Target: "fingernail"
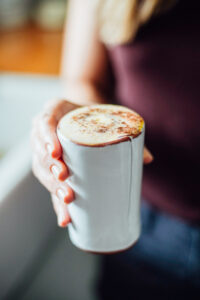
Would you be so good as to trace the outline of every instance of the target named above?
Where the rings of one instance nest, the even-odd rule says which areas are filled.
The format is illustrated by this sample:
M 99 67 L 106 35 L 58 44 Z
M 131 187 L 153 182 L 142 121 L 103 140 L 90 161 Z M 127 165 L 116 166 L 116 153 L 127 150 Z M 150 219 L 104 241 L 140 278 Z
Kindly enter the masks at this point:
M 46 148 L 49 154 L 52 154 L 53 150 L 52 146 L 50 144 L 46 144 Z
M 58 189 L 56 193 L 59 199 L 63 201 L 67 204 L 70 204 L 74 199 L 73 193 L 72 190 L 66 191 L 65 193 L 62 189 Z
M 61 227 L 66 227 L 70 222 L 70 220 L 68 219 L 64 219 L 64 221 L 61 217 L 61 219 L 58 219 L 58 225 Z
M 54 166 L 50 166 L 52 167 L 50 168 L 55 177 L 58 178 L 60 173 L 60 172 L 59 168 L 55 165 L 52 165 Z
M 67 195 L 65 196 L 64 201 L 65 203 L 69 204 L 74 201 L 74 193 L 72 189 L 68 189 Z
M 58 218 L 58 224 L 60 227 L 64 227 L 68 224 L 67 223 L 62 213 L 59 213 Z
M 62 208 L 59 209 L 58 220 L 58 225 L 61 227 L 66 227 L 71 221 L 70 217 L 63 212 Z
M 62 189 L 58 189 L 56 193 L 57 195 L 60 200 L 64 200 L 65 196 L 65 194 L 63 190 Z
M 58 224 L 60 227 L 64 227 L 68 224 L 67 219 L 66 221 L 64 215 L 60 212 L 58 216 Z

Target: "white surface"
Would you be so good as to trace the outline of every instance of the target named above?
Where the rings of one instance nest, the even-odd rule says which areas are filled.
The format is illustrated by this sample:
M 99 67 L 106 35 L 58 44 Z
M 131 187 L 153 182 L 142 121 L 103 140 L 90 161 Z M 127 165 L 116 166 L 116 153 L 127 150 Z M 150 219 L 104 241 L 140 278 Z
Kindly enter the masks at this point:
M 111 252 L 125 249 L 133 244 L 138 238 L 140 234 L 140 203 L 141 181 L 143 162 L 144 128 L 142 133 L 137 137 L 124 142 L 103 147 L 89 147 L 76 144 L 64 137 L 58 129 L 58 134 L 63 150 L 63 158 L 69 168 L 70 174 L 67 182 L 72 188 L 75 193 L 75 201 L 68 205 L 68 210 L 71 217 L 72 221 L 68 226 L 70 238 L 74 244 L 82 249 L 98 252 Z
M 32 116 L 39 111 L 45 102 L 60 95 L 60 87 L 58 78 L 26 75 L 4 74 L 0 76 L 0 150 L 4 150 L 5 154 L 0 161 L 0 299 L 58 299 L 83 300 L 96 299 L 94 294 L 90 289 L 92 283 L 91 278 L 95 278 L 97 263 L 96 258 L 89 256 L 85 257 L 84 253 L 74 252 L 73 247 L 63 241 L 68 239 L 64 230 L 60 237 L 55 215 L 50 201 L 49 194 L 31 174 L 31 165 L 28 135 Z M 84 268 L 85 276 L 84 281 L 80 276 L 77 263 L 78 261 L 82 274 Z M 81 287 L 75 291 L 74 280 L 77 276 L 76 284 Z M 61 267 L 63 272 L 58 272 Z M 68 281 L 63 280 L 64 276 Z M 54 297 L 58 292 L 58 297 Z M 73 276 L 69 277 L 72 272 Z
M 10 193 L 15 186 L 23 179 L 30 170 L 30 163 L 31 159 L 29 143 L 29 135 L 32 119 L 42 108 L 45 102 L 62 94 L 59 79 L 53 76 L 46 76 L 48 77 L 41 76 L 6 74 L 1 74 L 0 79 L 0 153 L 4 154 L 0 161 L 0 182 L 1 186 L 0 191 L 0 206 L 7 193 Z
M 46 101 L 53 99 L 61 95 L 61 87 L 58 78 L 53 76 L 42 76 L 24 75 L 6 74 L 0 74 L 0 151 L 7 152 L 12 147 L 16 145 L 21 139 L 29 133 L 32 117 L 40 111 Z
M 20 179 L 1 202 L 0 211 L 0 299 L 4 299 L 5 296 L 12 292 L 12 290 L 17 288 L 24 279 L 29 276 L 30 270 L 40 254 L 46 246 L 50 236 L 55 234 L 56 226 L 56 222 L 51 203 L 50 202 L 49 195 L 33 177 L 30 171 Z
M 16 186 L 20 184 L 20 182 L 30 173 L 31 158 L 29 146 L 29 139 L 27 138 L 22 139 L 24 140 L 19 141 L 19 143 L 13 149 L 11 148 L 7 153 L 2 160 L 0 164 L 0 209 L 3 204 L 6 197 Z

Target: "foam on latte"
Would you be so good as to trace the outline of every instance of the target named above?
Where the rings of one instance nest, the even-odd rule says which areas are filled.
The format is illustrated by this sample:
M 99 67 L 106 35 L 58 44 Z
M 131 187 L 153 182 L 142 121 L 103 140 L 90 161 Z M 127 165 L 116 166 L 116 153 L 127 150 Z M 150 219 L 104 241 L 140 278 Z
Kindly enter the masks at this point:
M 144 121 L 142 117 L 135 112 L 125 107 L 117 105 L 111 105 L 108 104 L 104 105 L 94 105 L 82 107 L 74 110 L 65 115 L 60 121 L 58 127 L 61 134 L 73 142 L 84 145 L 93 146 L 109 144 L 115 143 L 120 141 L 127 137 L 136 137 L 141 133 L 144 126 Z

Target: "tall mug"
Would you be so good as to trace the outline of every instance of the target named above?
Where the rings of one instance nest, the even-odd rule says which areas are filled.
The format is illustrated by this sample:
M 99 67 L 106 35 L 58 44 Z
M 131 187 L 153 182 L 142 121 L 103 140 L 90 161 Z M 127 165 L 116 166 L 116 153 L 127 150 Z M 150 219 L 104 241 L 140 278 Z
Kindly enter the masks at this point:
M 108 105 L 95 105 L 92 112 L 91 106 L 78 109 L 65 115 L 59 123 L 57 130 L 58 137 L 63 149 L 63 158 L 68 167 L 70 175 L 67 180 L 68 185 L 72 188 L 75 194 L 75 200 L 67 206 L 72 222 L 68 225 L 69 235 L 72 243 L 83 250 L 100 253 L 107 253 L 121 251 L 126 249 L 133 245 L 138 239 L 140 234 L 140 205 L 141 185 L 143 162 L 143 151 L 145 126 L 142 118 L 134 112 L 120 106 Z M 109 128 L 110 124 L 115 122 L 108 123 L 106 118 L 99 117 L 98 113 L 94 114 L 95 108 L 106 108 L 106 114 L 110 107 L 112 111 L 121 110 L 125 110 L 135 114 L 140 121 L 140 132 L 135 135 L 124 135 L 117 138 L 112 131 L 110 137 L 104 139 L 105 132 L 100 131 L 101 128 Z M 93 125 L 93 129 L 88 133 L 97 131 L 98 138 L 92 143 L 87 134 L 88 126 Z M 86 117 L 76 119 L 77 115 L 86 113 Z M 84 130 L 80 133 L 78 127 L 81 123 Z M 111 126 L 115 130 L 116 124 Z M 65 133 L 65 128 L 67 128 L 68 134 Z M 82 121 L 77 123 L 77 119 Z

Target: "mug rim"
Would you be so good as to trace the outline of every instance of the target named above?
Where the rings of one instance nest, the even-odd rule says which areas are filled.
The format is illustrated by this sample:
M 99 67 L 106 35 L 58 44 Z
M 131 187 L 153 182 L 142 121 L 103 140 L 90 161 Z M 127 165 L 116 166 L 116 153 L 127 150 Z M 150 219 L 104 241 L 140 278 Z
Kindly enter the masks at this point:
M 118 144 L 124 142 L 128 141 L 132 141 L 132 140 L 137 138 L 143 134 L 145 130 L 145 123 L 144 121 L 142 129 L 140 133 L 136 135 L 131 135 L 127 136 L 119 137 L 119 139 L 104 143 L 102 143 L 91 145 L 80 143 L 77 142 L 64 136 L 61 132 L 59 128 L 59 122 L 58 124 L 56 133 L 58 137 L 58 140 L 60 136 L 64 141 L 69 141 L 76 145 L 85 147 L 94 148 L 100 148 L 109 146 Z

